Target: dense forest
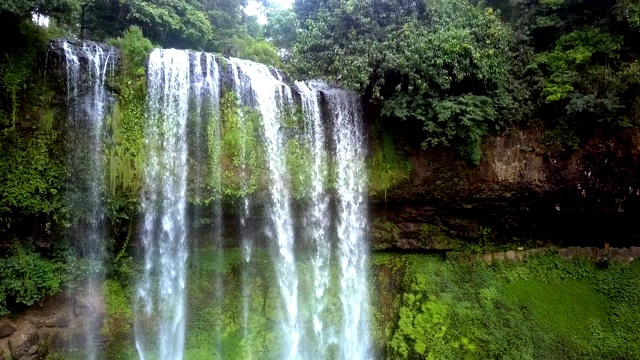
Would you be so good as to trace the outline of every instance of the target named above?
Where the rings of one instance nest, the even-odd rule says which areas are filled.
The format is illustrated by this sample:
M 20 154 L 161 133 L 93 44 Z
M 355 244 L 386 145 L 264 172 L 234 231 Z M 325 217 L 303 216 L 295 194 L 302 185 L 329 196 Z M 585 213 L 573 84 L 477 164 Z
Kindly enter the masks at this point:
M 488 136 L 516 129 L 534 128 L 542 134 L 538 152 L 548 157 L 566 158 L 595 136 L 605 138 L 640 125 L 640 0 L 296 0 L 289 9 L 265 0 L 257 4 L 262 12 L 258 17 L 246 14 L 247 0 L 1 0 L 0 27 L 6 40 L 0 43 L 0 316 L 15 313 L 66 287 L 74 287 L 87 272 L 100 271 L 116 289 L 120 308 L 126 307 L 125 289 L 130 286 L 136 269 L 131 249 L 140 203 L 147 57 L 155 47 L 189 49 L 255 61 L 279 68 L 292 79 L 318 79 L 362 95 L 376 137 L 368 160 L 371 195 L 387 189 L 390 183 L 406 177 L 410 167 L 400 153 L 438 147 L 449 149 L 471 169 L 481 164 L 483 143 Z M 636 287 L 639 280 L 615 265 L 627 285 L 625 291 L 602 284 L 615 281 L 598 272 L 599 266 L 577 262 L 568 265 L 547 257 L 522 269 L 498 267 L 495 273 L 465 263 L 455 270 L 428 257 L 423 267 L 445 272 L 455 287 L 435 278 L 424 279 L 410 271 L 394 273 L 410 298 L 404 304 L 422 314 L 452 313 L 465 331 L 505 331 L 497 349 L 480 349 L 486 358 L 506 351 L 507 337 L 542 339 L 551 358 L 566 351 L 547 337 L 544 326 L 521 333 L 518 326 L 500 321 L 525 322 L 516 305 L 527 302 L 510 281 L 520 277 L 554 294 L 560 286 L 544 284 L 550 268 L 555 280 L 570 280 L 571 285 L 590 293 L 592 302 L 584 306 L 585 314 L 595 308 L 603 322 L 608 321 L 601 294 L 613 298 L 629 319 L 616 315 L 621 324 L 618 335 L 601 335 L 608 347 L 632 343 L 637 333 L 637 315 L 630 313 L 640 302 Z M 108 122 L 106 201 L 109 239 L 104 269 L 98 270 L 78 253 L 77 245 L 64 242 L 66 231 L 82 209 L 71 208 L 65 198 L 72 175 L 65 163 L 61 118 L 66 96 L 60 86 L 51 83 L 48 55 L 52 38 L 73 38 L 107 43 L 120 49 L 118 69 L 106 86 L 118 98 Z M 390 358 L 424 358 L 425 347 L 414 333 L 422 330 L 444 358 L 462 358 L 475 350 L 461 329 L 456 339 L 444 338 L 444 320 L 417 330 L 406 324 L 400 333 L 374 335 L 390 344 Z M 237 96 L 228 90 L 221 99 L 221 116 L 225 121 L 238 122 Z M 583 340 L 571 344 L 598 358 L 608 350 Z M 380 255 L 378 261 L 394 271 L 409 265 Z M 610 358 L 634 358 L 640 351 L 635 344 Z M 504 301 L 495 292 L 504 282 L 516 290 Z M 562 341 L 572 342 L 571 319 L 561 325 Z M 469 295 L 463 283 L 472 281 L 481 295 Z M 33 23 L 34 15 L 50 19 L 46 28 Z M 439 288 L 440 300 L 426 295 L 428 286 Z M 573 300 L 560 299 L 560 312 L 571 308 Z M 189 199 L 191 205 L 208 205 L 204 199 Z M 540 312 L 545 312 L 544 299 L 536 299 Z M 583 321 L 579 331 L 588 332 L 591 325 Z M 245 134 L 229 134 L 229 144 Z M 492 314 L 491 321 L 482 325 L 484 313 Z M 530 341 L 526 350 L 532 354 L 537 345 Z M 466 309 L 466 295 L 475 301 Z M 638 274 L 637 260 L 629 272 Z M 258 154 L 250 165 L 259 166 Z M 239 195 L 235 188 L 224 195 Z M 483 275 L 477 280 L 470 269 Z

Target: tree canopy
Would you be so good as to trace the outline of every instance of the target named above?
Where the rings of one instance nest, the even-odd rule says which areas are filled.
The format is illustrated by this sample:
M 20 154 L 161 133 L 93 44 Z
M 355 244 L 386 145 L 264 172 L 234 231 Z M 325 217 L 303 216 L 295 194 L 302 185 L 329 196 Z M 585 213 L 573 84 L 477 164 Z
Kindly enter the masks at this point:
M 100 41 L 121 36 L 132 25 L 139 26 L 144 36 L 159 46 L 206 50 L 280 66 L 299 78 L 320 78 L 361 93 L 379 107 L 378 120 L 424 146 L 451 146 L 471 164 L 480 162 L 482 140 L 486 134 L 533 121 L 541 122 L 547 130 L 545 137 L 548 152 L 557 154 L 571 151 L 595 132 L 610 131 L 636 125 L 640 115 L 638 50 L 640 46 L 640 0 L 607 0 L 603 1 L 571 0 L 296 0 L 291 10 L 263 1 L 267 23 L 261 25 L 256 17 L 245 14 L 246 0 L 7 0 L 0 3 L 0 17 L 15 28 L 34 13 L 51 16 L 68 34 Z
M 456 146 L 459 152 L 474 163 L 479 161 L 480 140 L 490 127 L 498 127 L 506 120 L 504 116 L 515 105 L 508 81 L 513 59 L 509 51 L 512 32 L 491 8 L 473 5 L 465 0 L 431 0 L 420 2 L 397 0 L 376 0 L 369 2 L 328 2 L 321 5 L 296 2 L 296 9 L 304 19 L 290 66 L 299 73 L 326 77 L 356 91 L 367 93 L 375 100 L 382 102 L 382 115 L 394 119 L 420 121 L 425 137 L 422 142 L 424 147 L 441 144 Z

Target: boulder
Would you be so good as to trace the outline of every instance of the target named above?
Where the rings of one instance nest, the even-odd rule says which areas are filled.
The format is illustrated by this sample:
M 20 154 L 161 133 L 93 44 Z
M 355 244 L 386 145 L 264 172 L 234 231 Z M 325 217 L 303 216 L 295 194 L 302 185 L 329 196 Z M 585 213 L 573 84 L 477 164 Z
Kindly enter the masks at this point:
M 4 320 L 6 321 L 0 321 L 0 338 L 6 337 L 11 335 L 16 331 L 16 327 L 10 323 L 11 322 Z
M 36 328 L 31 324 L 26 322 L 19 326 L 17 330 L 9 340 L 9 346 L 12 358 L 18 360 L 32 360 L 37 358 L 39 336 Z

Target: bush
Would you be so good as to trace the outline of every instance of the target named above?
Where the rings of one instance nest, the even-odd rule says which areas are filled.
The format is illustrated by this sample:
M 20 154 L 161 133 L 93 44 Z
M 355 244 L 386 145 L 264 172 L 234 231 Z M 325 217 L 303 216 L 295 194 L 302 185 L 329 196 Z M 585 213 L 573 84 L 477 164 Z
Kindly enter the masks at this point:
M 11 249 L 8 257 L 0 258 L 0 293 L 0 315 L 5 315 L 11 312 L 11 308 L 21 305 L 31 305 L 47 296 L 53 295 L 61 289 L 65 265 L 60 261 L 45 259 L 31 247 L 21 245 L 16 243 Z

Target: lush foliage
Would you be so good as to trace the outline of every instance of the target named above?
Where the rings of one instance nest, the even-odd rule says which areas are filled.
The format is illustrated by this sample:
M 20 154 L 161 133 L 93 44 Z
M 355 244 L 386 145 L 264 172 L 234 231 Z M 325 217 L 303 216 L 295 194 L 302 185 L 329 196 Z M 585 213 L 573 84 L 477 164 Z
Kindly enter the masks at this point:
M 0 3 L 0 18 L 10 21 L 14 25 L 23 20 L 31 18 L 33 13 L 50 16 L 56 19 L 69 21 L 72 16 L 79 8 L 79 0 L 5 0 Z
M 112 223 L 116 226 L 115 233 L 122 231 L 133 219 L 137 214 L 143 162 L 144 131 L 143 127 L 144 121 L 146 82 L 145 67 L 147 56 L 153 47 L 150 41 L 144 37 L 140 28 L 133 26 L 126 31 L 122 37 L 112 40 L 112 44 L 120 48 L 121 63 L 113 85 L 118 97 L 118 102 L 107 119 L 108 137 L 106 141 L 107 173 L 107 198 L 109 217 Z
M 614 130 L 636 125 L 640 108 L 638 97 L 637 35 L 639 7 L 636 1 L 625 0 L 600 2 L 569 0 L 531 2 L 444 0 L 409 2 L 399 0 L 353 1 L 344 2 L 298 0 L 295 4 L 298 26 L 288 65 L 299 74 L 311 77 L 323 77 L 360 92 L 381 104 L 381 121 L 396 128 L 399 135 L 412 141 L 419 140 L 423 147 L 444 145 L 452 147 L 468 162 L 476 164 L 480 161 L 482 139 L 487 133 L 503 129 L 516 121 L 542 118 L 548 130 L 543 150 L 554 155 L 575 150 L 580 143 L 597 132 Z M 421 127 L 421 138 L 406 133 L 418 132 Z
M 64 224 L 65 212 L 60 194 L 63 172 L 62 161 L 59 155 L 54 115 L 50 109 L 51 94 L 44 85 L 40 64 L 45 55 L 46 47 L 46 34 L 29 23 L 23 23 L 8 35 L 17 39 L 0 47 L 0 98 L 0 229 L 24 221 L 38 221 L 40 230 L 49 231 L 51 224 Z
M 580 1 L 563 1 L 552 3 L 545 3 L 531 9 L 530 15 L 525 17 L 525 23 L 536 42 L 537 53 L 530 66 L 540 74 L 542 86 L 540 92 L 539 115 L 547 120 L 550 130 L 545 140 L 551 153 L 574 150 L 587 138 L 598 132 L 615 130 L 637 125 L 638 113 L 637 34 L 633 27 L 633 4 L 625 1 L 588 4 Z M 588 14 L 582 18 L 579 14 Z
M 57 245 L 55 251 L 51 254 L 46 256 L 36 251 L 32 245 L 15 242 L 4 257 L 0 257 L 0 301 L 0 316 L 5 315 L 33 304 L 59 291 L 65 286 L 74 286 L 80 277 L 85 275 L 90 268 L 89 264 L 73 256 L 73 254 L 61 244 Z
M 424 134 L 423 147 L 442 144 L 454 146 L 469 162 L 478 163 L 480 154 L 480 141 L 489 129 L 499 128 L 507 119 L 503 116 L 514 106 L 507 82 L 511 59 L 508 51 L 510 31 L 492 10 L 472 5 L 463 0 L 435 0 L 416 3 L 380 0 L 372 2 L 325 3 L 311 13 L 304 23 L 290 63 L 297 72 L 317 76 L 323 76 L 358 91 L 370 93 L 372 97 L 382 102 L 382 115 L 397 120 L 419 121 Z M 297 10 L 302 12 L 305 4 L 297 4 Z
M 412 255 L 400 257 L 385 256 L 378 262 L 395 269 L 396 276 L 401 276 L 401 290 L 397 295 L 394 305 L 398 312 L 397 322 L 388 323 L 386 328 L 390 337 L 387 347 L 387 354 L 390 359 L 530 359 L 538 358 L 557 359 L 630 359 L 638 357 L 640 349 L 635 342 L 627 340 L 638 331 L 633 328 L 640 318 L 629 312 L 638 302 L 638 276 L 640 269 L 637 261 L 630 266 L 612 263 L 605 267 L 581 260 L 565 261 L 551 255 L 532 258 L 523 264 L 498 263 L 493 266 L 464 260 L 445 262 L 434 257 Z
M 283 50 L 287 51 L 291 50 L 297 39 L 297 35 L 298 27 L 296 14 L 290 9 L 285 9 L 274 7 L 267 10 L 267 23 L 265 26 L 265 36 L 270 39 L 277 48 Z

